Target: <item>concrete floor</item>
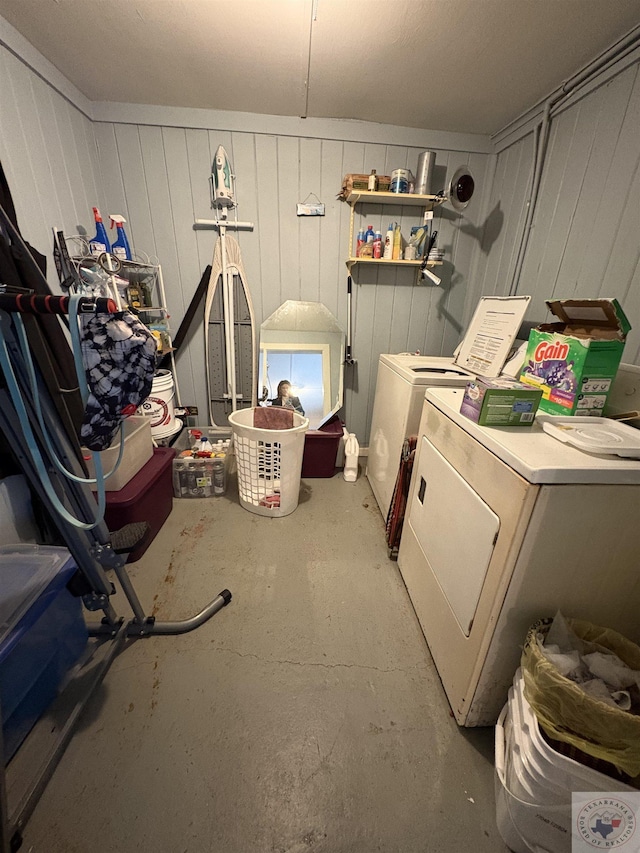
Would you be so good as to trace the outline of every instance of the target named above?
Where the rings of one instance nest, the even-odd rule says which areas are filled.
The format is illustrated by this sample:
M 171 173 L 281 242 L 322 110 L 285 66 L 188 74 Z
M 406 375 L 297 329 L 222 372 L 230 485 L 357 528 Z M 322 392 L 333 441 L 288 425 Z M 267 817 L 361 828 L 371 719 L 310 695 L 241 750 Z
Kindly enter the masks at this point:
M 491 729 L 461 731 L 455 723 L 396 564 L 387 558 L 382 519 L 365 476 L 348 485 L 338 473 L 333 479 L 304 480 L 300 505 L 290 517 L 269 520 L 241 509 L 233 486 L 227 498 L 175 502 L 170 518 L 131 574 L 143 604 L 164 620 L 189 617 L 226 586 L 233 592 L 233 602 L 192 634 L 136 640 L 114 662 L 26 828 L 23 850 L 27 853 L 88 853 L 96 850 L 174 853 L 427 853 L 473 849 L 475 853 L 505 852 L 495 826 Z M 120 593 L 113 606 L 126 613 Z

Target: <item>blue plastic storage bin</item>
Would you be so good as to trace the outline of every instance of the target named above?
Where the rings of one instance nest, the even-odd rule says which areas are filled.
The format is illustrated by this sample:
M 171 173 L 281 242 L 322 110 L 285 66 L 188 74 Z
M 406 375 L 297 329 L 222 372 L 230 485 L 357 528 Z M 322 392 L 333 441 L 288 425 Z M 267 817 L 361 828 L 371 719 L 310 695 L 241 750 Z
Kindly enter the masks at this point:
M 81 600 L 72 596 L 65 587 L 77 569 L 67 549 L 44 546 L 17 545 L 0 547 L 0 702 L 4 740 L 5 762 L 9 761 L 33 726 L 54 699 L 65 676 L 82 654 L 87 644 L 88 634 L 83 617 Z

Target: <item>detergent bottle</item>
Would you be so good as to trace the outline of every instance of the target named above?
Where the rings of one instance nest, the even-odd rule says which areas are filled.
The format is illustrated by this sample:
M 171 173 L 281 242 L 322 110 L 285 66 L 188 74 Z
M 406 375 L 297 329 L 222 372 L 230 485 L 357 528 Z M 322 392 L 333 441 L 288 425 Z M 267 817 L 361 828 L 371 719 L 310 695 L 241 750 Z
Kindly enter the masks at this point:
M 343 473 L 344 480 L 348 482 L 356 482 L 358 474 L 358 467 L 359 445 L 356 435 L 353 433 L 346 433 L 345 429 L 345 461 Z
M 111 221 L 111 230 L 116 224 L 117 230 L 117 239 L 112 245 L 112 253 L 120 260 L 132 260 L 132 256 L 130 247 L 124 227 L 125 219 L 120 215 L 110 213 L 109 217 Z
M 97 207 L 92 207 L 96 226 L 96 234 L 89 244 L 91 254 L 96 257 L 105 252 L 110 252 L 110 245 L 100 212 Z

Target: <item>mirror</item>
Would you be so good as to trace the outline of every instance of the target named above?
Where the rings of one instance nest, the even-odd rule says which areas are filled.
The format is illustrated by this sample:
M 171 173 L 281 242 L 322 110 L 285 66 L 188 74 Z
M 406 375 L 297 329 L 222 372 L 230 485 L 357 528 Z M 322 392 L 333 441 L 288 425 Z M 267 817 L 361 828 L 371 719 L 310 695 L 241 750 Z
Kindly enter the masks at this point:
M 461 167 L 455 173 L 450 183 L 449 192 L 449 199 L 453 207 L 456 211 L 460 211 L 467 207 L 475 189 L 475 182 L 467 167 Z
M 345 354 L 345 334 L 335 318 L 322 303 L 300 302 L 289 300 L 282 305 L 262 323 L 260 334 L 258 397 L 261 405 L 289 405 L 309 418 L 309 429 L 317 429 L 341 408 L 343 399 L 343 366 Z M 281 387 L 286 382 L 290 387 Z

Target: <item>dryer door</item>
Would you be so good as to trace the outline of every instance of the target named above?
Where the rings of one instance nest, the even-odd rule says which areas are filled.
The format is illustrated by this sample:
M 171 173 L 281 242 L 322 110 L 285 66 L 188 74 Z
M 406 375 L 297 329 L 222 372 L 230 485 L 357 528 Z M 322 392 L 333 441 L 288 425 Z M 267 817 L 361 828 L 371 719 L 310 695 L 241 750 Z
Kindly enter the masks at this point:
M 485 579 L 500 527 L 500 518 L 428 440 L 422 435 L 418 470 L 413 473 L 415 485 L 415 497 L 411 505 L 409 518 L 411 526 L 438 583 L 462 631 L 469 636 Z

